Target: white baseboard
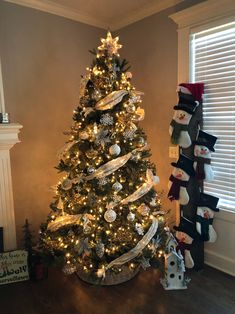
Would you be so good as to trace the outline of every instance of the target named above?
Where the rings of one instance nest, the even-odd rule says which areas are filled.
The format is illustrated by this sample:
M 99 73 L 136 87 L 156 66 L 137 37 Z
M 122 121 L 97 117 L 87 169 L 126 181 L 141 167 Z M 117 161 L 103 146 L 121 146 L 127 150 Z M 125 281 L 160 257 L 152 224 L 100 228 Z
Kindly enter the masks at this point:
M 235 276 L 235 260 L 232 259 L 221 255 L 212 251 L 208 250 L 205 250 L 205 264 L 206 264 L 221 271 L 233 276 Z

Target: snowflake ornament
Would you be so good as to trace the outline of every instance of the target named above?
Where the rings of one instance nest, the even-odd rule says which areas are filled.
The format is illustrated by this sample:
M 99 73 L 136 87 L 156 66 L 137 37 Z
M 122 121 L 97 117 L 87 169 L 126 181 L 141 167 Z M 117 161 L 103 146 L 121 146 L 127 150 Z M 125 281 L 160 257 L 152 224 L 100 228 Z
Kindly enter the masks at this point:
M 110 114 L 106 113 L 107 114 L 104 114 L 101 116 L 100 123 L 104 125 L 113 125 L 114 121 L 113 122 L 113 118 Z
M 144 231 L 142 225 L 140 223 L 136 223 L 135 226 L 135 228 L 138 234 L 140 235 L 144 235 Z
M 98 184 L 100 187 L 106 185 L 108 183 L 108 179 L 105 177 L 103 178 L 102 178 L 98 180 Z
M 99 129 L 95 135 L 95 142 L 98 146 L 99 144 L 103 147 L 106 145 L 104 144 L 111 142 L 111 141 L 108 135 L 109 131 L 104 129 Z
M 150 263 L 150 259 L 148 258 L 142 257 L 141 261 L 140 262 L 143 269 L 145 270 L 151 266 Z

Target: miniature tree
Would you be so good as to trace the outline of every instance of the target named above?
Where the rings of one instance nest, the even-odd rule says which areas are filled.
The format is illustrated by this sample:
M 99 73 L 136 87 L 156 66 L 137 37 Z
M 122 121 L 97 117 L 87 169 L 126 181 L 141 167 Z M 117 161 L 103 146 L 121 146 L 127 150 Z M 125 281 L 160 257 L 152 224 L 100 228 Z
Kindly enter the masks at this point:
M 137 91 L 131 83 L 132 74 L 128 70 L 126 60 L 121 60 L 117 51 L 122 47 L 118 42 L 118 37 L 113 38 L 109 31 L 106 39 L 101 39 L 102 43 L 97 52 L 91 51 L 96 56 L 86 75 L 82 77 L 80 89 L 80 99 L 79 104 L 73 115 L 74 123 L 69 133 L 68 141 L 59 154 L 60 161 L 57 169 L 64 174 L 56 187 L 55 201 L 50 205 L 52 210 L 47 221 L 41 228 L 41 238 L 44 249 L 52 253 L 55 258 L 62 258 L 64 265 L 63 272 L 70 273 L 78 271 L 87 281 L 108 284 L 108 278 L 119 278 L 114 283 L 127 280 L 137 272 L 141 264 L 145 269 L 154 260 L 154 264 L 161 264 L 166 238 L 164 213 L 160 210 L 161 204 L 154 187 L 159 182 L 154 164 L 148 159 L 151 155 L 147 145 L 145 132 L 139 127 L 139 121 L 144 120 L 144 110 L 140 107 L 142 93 Z
M 30 229 L 30 225 L 27 218 L 26 220 L 25 218 L 25 223 L 22 227 L 23 231 L 23 245 L 24 249 L 28 252 L 29 257 L 31 257 L 33 253 L 33 244 L 34 246 L 33 239 L 33 235 Z

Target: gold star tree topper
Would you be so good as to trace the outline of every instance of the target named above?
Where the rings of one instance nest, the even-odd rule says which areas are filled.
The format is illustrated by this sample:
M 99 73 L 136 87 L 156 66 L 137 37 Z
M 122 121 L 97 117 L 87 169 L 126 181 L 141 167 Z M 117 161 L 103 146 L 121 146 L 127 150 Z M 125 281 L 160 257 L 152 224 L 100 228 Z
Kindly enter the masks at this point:
M 102 45 L 98 47 L 98 50 L 102 52 L 104 52 L 106 50 L 111 57 L 111 55 L 115 55 L 119 56 L 118 51 L 118 49 L 122 48 L 122 46 L 123 45 L 119 44 L 118 45 L 119 37 L 112 38 L 112 35 L 110 31 L 107 32 L 107 36 L 104 40 L 104 38 L 101 38 Z

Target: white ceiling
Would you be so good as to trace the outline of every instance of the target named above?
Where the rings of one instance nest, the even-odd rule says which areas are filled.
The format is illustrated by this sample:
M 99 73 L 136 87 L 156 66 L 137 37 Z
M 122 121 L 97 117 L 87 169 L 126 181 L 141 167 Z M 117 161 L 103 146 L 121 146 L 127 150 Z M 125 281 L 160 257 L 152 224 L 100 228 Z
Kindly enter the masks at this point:
M 105 29 L 109 28 L 112 30 L 117 30 L 128 25 L 174 5 L 183 1 L 184 0 L 5 0 L 5 1 L 29 7 L 74 20 Z

